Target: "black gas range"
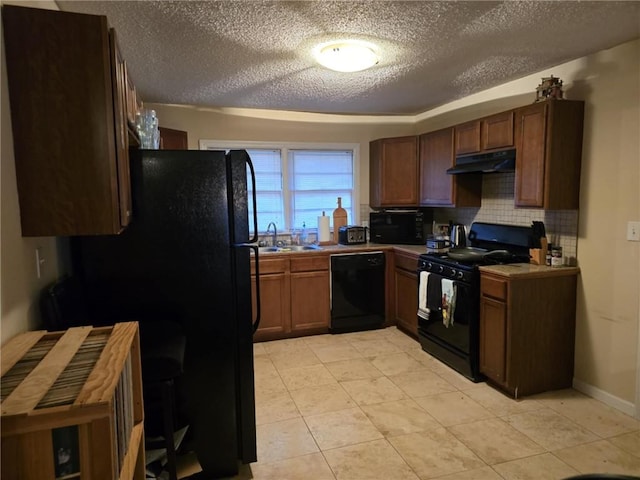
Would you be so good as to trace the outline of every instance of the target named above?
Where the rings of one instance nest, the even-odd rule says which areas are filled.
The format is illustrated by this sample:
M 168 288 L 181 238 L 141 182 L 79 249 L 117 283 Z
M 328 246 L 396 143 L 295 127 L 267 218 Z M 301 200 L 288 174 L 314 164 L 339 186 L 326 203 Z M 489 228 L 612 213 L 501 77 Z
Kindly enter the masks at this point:
M 469 231 L 467 248 L 451 250 L 450 253 L 427 253 L 420 255 L 418 263 L 419 290 L 418 331 L 420 343 L 424 350 L 475 382 L 483 380 L 479 367 L 479 309 L 480 281 L 479 266 L 492 264 L 521 263 L 529 263 L 529 248 L 533 240 L 531 227 L 474 222 Z

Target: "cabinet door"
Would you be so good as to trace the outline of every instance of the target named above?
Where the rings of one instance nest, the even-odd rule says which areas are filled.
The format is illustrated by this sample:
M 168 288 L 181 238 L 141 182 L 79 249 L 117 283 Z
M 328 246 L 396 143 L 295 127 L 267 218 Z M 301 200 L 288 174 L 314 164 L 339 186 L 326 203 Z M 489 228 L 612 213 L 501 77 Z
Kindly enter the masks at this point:
M 515 180 L 515 206 L 524 207 L 544 207 L 546 137 L 547 115 L 547 103 L 540 103 L 516 110 L 516 146 L 517 150 Z
M 419 155 L 420 167 L 420 205 L 429 206 L 447 206 L 468 207 L 481 205 L 481 198 L 482 178 L 480 174 L 448 175 L 445 171 L 454 164 L 455 160 L 453 152 L 454 132 L 453 127 L 421 135 Z
M 454 165 L 453 142 L 453 127 L 443 130 L 421 135 L 419 155 L 420 163 L 420 205 L 435 205 L 452 206 L 454 202 L 454 176 L 446 174 L 446 170 Z
M 23 236 L 62 236 L 118 233 L 122 230 L 126 207 L 121 208 L 120 201 L 129 185 L 120 185 L 119 174 L 125 175 L 124 156 L 118 160 L 116 150 L 122 148 L 116 140 L 118 119 L 114 117 L 114 95 L 109 34 L 106 17 L 3 5 L 2 12 L 18 192 Z
M 127 80 L 125 63 L 120 52 L 114 28 L 110 30 L 110 49 L 112 69 L 113 102 L 115 126 L 116 158 L 118 181 L 118 188 L 120 212 L 120 222 L 123 228 L 130 223 L 131 216 L 132 202 L 130 183 L 130 175 L 128 145 Z
M 160 148 L 168 150 L 188 150 L 188 134 L 186 131 L 182 131 L 163 127 L 159 127 L 160 137 Z
M 506 303 L 497 301 L 481 295 L 480 306 L 480 371 L 488 377 L 500 384 L 504 385 L 506 381 L 506 372 L 507 310 Z
M 416 338 L 418 334 L 417 316 L 418 302 L 418 286 L 417 275 L 415 271 L 409 271 L 397 268 L 395 270 L 395 316 L 397 324 Z
M 510 147 L 514 146 L 514 111 L 508 111 L 482 119 L 482 150 L 486 150 Z
M 417 136 L 402 137 L 382 139 L 371 142 L 370 149 L 370 203 L 371 207 L 392 206 L 418 206 L 417 176 L 418 172 Z
M 475 153 L 479 152 L 481 148 L 481 125 L 480 120 L 473 121 L 458 125 L 455 128 L 455 155 L 461 155 Z
M 290 331 L 289 293 L 287 287 L 287 279 L 285 273 L 261 274 L 260 281 L 261 315 L 259 328 L 254 335 L 254 340 L 258 341 L 271 339 L 282 336 Z M 253 311 L 256 311 L 255 285 L 255 275 L 252 275 L 252 305 Z
M 584 111 L 584 102 L 578 101 L 552 99 L 517 110 L 515 123 L 517 156 L 516 161 L 515 192 L 515 207 L 535 207 L 559 210 L 579 209 L 579 201 Z
M 327 329 L 329 326 L 330 316 L 329 271 L 320 271 L 318 272 L 300 272 L 291 274 L 291 317 L 292 331 L 300 331 L 314 329 Z

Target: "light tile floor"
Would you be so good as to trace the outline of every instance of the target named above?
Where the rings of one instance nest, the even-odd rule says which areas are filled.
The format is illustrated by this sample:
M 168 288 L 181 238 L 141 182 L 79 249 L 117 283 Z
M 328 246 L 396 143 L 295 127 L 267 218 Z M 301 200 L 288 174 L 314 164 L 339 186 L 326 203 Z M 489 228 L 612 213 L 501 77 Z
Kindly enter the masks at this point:
M 244 467 L 236 479 L 279 480 L 386 480 L 399 479 L 494 480 L 561 479 L 583 473 L 613 473 L 640 476 L 640 422 L 572 389 L 544 393 L 515 401 L 484 383 L 473 383 L 424 352 L 416 341 L 393 327 L 384 330 L 298 338 L 254 344 L 258 462 Z

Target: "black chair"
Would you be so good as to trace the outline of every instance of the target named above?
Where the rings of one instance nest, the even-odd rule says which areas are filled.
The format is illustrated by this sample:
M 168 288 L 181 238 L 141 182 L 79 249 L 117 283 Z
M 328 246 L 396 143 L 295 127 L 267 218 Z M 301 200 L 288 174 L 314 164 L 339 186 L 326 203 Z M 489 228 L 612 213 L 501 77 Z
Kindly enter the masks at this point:
M 174 436 L 178 423 L 176 403 L 176 383 L 180 378 L 183 372 L 184 358 L 186 339 L 179 324 L 171 321 L 160 320 L 158 321 L 144 321 L 140 323 L 142 377 L 143 381 L 145 410 L 145 429 L 147 436 L 145 448 L 149 450 L 162 446 L 166 449 L 167 459 L 166 467 L 171 480 L 177 480 L 176 461 L 176 446 L 174 442 Z M 150 440 L 150 436 L 157 433 L 161 433 L 161 439 L 157 441 Z

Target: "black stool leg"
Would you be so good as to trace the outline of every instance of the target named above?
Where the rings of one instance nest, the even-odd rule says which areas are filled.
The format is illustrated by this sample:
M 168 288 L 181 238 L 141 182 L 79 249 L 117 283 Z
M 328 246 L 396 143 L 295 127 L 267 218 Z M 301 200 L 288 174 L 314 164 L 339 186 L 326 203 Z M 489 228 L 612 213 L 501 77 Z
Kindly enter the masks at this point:
M 170 480 L 177 480 L 176 455 L 174 440 L 175 421 L 174 410 L 174 381 L 171 379 L 162 382 L 161 386 L 163 410 L 163 419 L 164 433 L 167 456 L 167 469 Z

